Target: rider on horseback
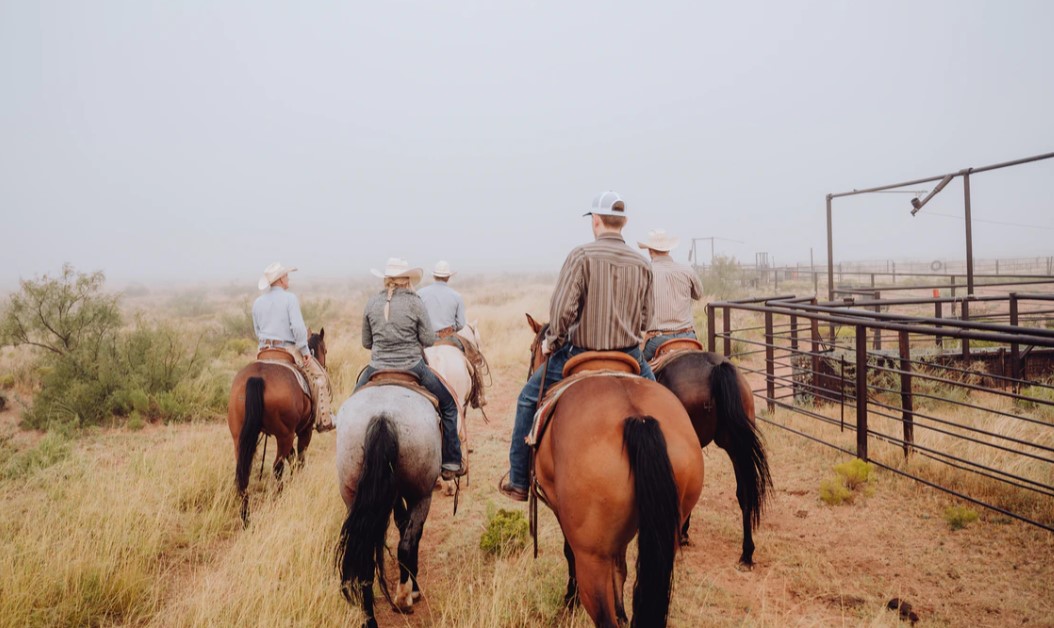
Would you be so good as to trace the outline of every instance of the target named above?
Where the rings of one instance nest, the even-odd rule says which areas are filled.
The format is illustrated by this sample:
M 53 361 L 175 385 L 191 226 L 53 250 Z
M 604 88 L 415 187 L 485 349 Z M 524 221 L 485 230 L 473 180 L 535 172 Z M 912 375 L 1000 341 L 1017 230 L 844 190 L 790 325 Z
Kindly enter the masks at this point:
M 289 353 L 306 376 L 316 407 L 316 431 L 323 432 L 334 428 L 331 410 L 332 397 L 329 379 L 323 367 L 311 354 L 308 345 L 308 335 L 297 297 L 289 291 L 289 273 L 297 270 L 275 262 L 267 267 L 258 283 L 258 288 L 265 292 L 257 298 L 252 307 L 253 322 L 260 349 L 271 348 L 283 349 Z
M 702 286 L 697 273 L 689 266 L 675 262 L 669 252 L 678 245 L 678 239 L 670 236 L 662 229 L 650 230 L 647 242 L 637 242 L 640 248 L 647 249 L 651 258 L 654 284 L 654 299 L 649 330 L 645 336 L 643 355 L 645 360 L 652 361 L 657 349 L 665 342 L 675 338 L 696 338 L 691 309 L 693 301 L 702 297 Z
M 433 330 L 438 338 L 444 338 L 453 335 L 465 326 L 465 306 L 463 298 L 459 293 L 449 286 L 448 281 L 455 273 L 451 271 L 449 263 L 445 261 L 441 261 L 436 264 L 433 274 L 434 283 L 420 289 L 418 293 L 425 305 L 430 319 Z
M 369 299 L 363 315 L 362 342 L 364 347 L 371 350 L 371 360 L 358 379 L 356 390 L 366 384 L 377 370 L 397 370 L 412 371 L 418 378 L 421 384 L 439 400 L 442 424 L 442 476 L 446 481 L 467 473 L 467 465 L 463 460 L 457 428 L 457 405 L 451 394 L 424 362 L 422 349 L 433 344 L 435 337 L 429 317 L 421 298 L 411 287 L 422 279 L 423 270 L 419 268 L 410 268 L 405 260 L 390 257 L 383 273 L 376 270 L 370 272 L 384 279 L 384 290 Z
M 549 355 L 546 365 L 533 373 L 519 396 L 509 455 L 510 466 L 509 479 L 500 485 L 500 492 L 515 500 L 526 501 L 528 496 L 530 450 L 524 439 L 530 431 L 542 388 L 548 389 L 562 378 L 563 368 L 570 358 L 585 351 L 622 351 L 639 361 L 642 376 L 654 381 L 654 375 L 639 351 L 643 332 L 650 319 L 653 295 L 652 272 L 647 262 L 624 242 L 621 232 L 626 222 L 624 202 L 616 192 L 606 191 L 594 199 L 591 210 L 584 215 L 591 216 L 595 241 L 574 248 L 564 262 L 550 303 L 550 326 L 542 345 L 542 352 Z

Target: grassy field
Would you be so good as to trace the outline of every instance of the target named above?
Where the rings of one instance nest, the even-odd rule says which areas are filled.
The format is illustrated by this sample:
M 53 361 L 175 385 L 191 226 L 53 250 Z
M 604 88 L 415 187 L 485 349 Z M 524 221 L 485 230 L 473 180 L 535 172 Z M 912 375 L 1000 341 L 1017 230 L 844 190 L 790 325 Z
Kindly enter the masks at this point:
M 223 417 L 205 415 L 190 423 L 98 428 L 75 434 L 40 434 L 16 429 L 18 406 L 2 416 L 0 480 L 0 625 L 316 626 L 358 623 L 361 615 L 341 598 L 331 556 L 345 509 L 337 490 L 332 432 L 314 438 L 305 467 L 289 477 L 281 494 L 269 474 L 252 479 L 253 524 L 243 531 L 234 497 L 231 440 Z M 706 482 L 693 516 L 693 545 L 680 554 L 670 623 L 679 626 L 897 626 L 903 621 L 885 605 L 893 597 L 910 601 L 921 626 L 980 625 L 1054 625 L 1054 535 L 983 511 L 978 522 L 953 532 L 943 514 L 955 502 L 945 495 L 881 471 L 850 505 L 830 506 L 820 500 L 820 486 L 847 457 L 770 425 L 763 426 L 776 487 L 756 538 L 755 571 L 736 570 L 741 534 L 731 465 L 721 449 L 705 449 Z M 523 312 L 546 318 L 549 283 L 542 279 L 517 283 L 477 280 L 463 283 L 471 319 L 478 319 L 493 377 L 487 425 L 476 411 L 470 414 L 471 476 L 454 517 L 451 498 L 436 496 L 422 543 L 422 604 L 409 616 L 395 615 L 381 605 L 382 625 L 455 626 L 590 625 L 583 612 L 561 609 L 566 572 L 559 529 L 552 514 L 542 508 L 539 559 L 528 549 L 501 558 L 484 554 L 478 546 L 489 519 L 498 509 L 527 510 L 502 498 L 494 488 L 506 466 L 513 405 L 525 376 L 529 333 Z M 359 346 L 359 315 L 369 289 L 358 285 L 302 290 L 310 325 L 325 325 L 338 401 L 346 396 L 367 355 Z M 138 297 L 125 305 L 202 328 L 242 311 L 243 293 L 214 290 Z M 249 349 L 218 354 L 212 368 L 230 374 L 251 356 Z M 7 352 L 0 365 L 20 381 L 31 377 L 19 355 Z M 772 420 L 792 426 L 798 417 L 779 412 Z

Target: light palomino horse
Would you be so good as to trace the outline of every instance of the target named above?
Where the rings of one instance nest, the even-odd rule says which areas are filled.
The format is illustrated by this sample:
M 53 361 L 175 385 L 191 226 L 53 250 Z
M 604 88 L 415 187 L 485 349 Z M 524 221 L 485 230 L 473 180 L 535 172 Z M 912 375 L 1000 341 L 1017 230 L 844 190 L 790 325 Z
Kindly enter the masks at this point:
M 418 550 L 424 524 L 429 512 L 434 484 L 440 473 L 441 457 L 441 439 L 438 416 L 432 404 L 422 395 L 399 386 L 377 386 L 358 391 L 343 404 L 336 418 L 336 460 L 340 492 L 348 509 L 336 550 L 336 558 L 343 593 L 347 599 L 360 601 L 367 616 L 366 627 L 377 626 L 374 614 L 373 580 L 376 572 L 382 593 L 398 612 L 412 612 L 413 602 L 421 596 L 418 581 Z M 398 548 L 399 581 L 394 599 L 390 593 L 385 576 L 385 540 L 390 518 L 393 513 L 400 536 Z
M 468 436 L 465 422 L 473 384 L 470 364 L 465 354 L 455 346 L 447 344 L 438 344 L 424 349 L 427 364 L 453 389 L 458 408 L 458 433 L 462 446 L 462 455 L 468 455 Z M 481 342 L 475 320 L 458 331 L 458 336 L 471 342 L 482 351 Z M 453 481 L 440 481 L 447 496 L 453 495 L 455 490 Z

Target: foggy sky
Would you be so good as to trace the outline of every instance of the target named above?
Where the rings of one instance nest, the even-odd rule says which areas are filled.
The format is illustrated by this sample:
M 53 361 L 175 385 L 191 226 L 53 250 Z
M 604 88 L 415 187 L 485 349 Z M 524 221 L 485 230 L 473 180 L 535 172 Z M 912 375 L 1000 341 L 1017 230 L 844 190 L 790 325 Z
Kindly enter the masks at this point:
M 659 226 L 683 239 L 674 256 L 685 261 L 691 237 L 717 236 L 716 252 L 750 262 L 762 250 L 781 263 L 826 259 L 824 195 L 927 176 L 1054 151 L 1054 2 L 650 2 L 184 2 L 0 0 L 0 290 L 71 261 L 80 270 L 104 270 L 113 280 L 217 279 L 253 282 L 274 259 L 301 268 L 301 278 L 361 276 L 396 255 L 429 269 L 441 257 L 462 271 L 556 270 L 571 247 L 592 238 L 583 212 L 602 189 L 623 194 L 630 219 L 625 233 L 631 244 Z M 912 219 L 908 195 L 890 193 L 835 201 L 835 260 L 963 258 L 962 184 L 958 179 Z M 1053 160 L 972 178 L 975 254 L 978 258 L 1054 255 Z

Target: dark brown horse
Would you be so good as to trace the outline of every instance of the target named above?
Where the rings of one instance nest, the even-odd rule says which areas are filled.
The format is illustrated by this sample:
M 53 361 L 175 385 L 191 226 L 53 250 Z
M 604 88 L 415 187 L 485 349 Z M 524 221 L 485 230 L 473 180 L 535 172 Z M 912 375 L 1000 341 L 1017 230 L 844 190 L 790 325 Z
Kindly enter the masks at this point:
M 752 532 L 758 525 L 767 490 L 772 484 L 765 450 L 756 429 L 753 394 L 747 381 L 729 359 L 718 354 L 700 351 L 686 351 L 677 354 L 656 372 L 656 380 L 675 394 L 687 410 L 700 445 L 704 447 L 713 441 L 728 454 L 733 466 L 737 484 L 736 494 L 742 514 L 743 543 L 740 564 L 747 568 L 752 567 L 754 547 Z M 681 540 L 687 543 L 689 522 L 685 521 Z
M 228 404 L 228 423 L 234 446 L 236 465 L 235 476 L 237 489 L 242 497 L 241 513 L 244 523 L 248 521 L 248 486 L 252 463 L 261 435 L 274 436 L 276 441 L 276 455 L 273 465 L 274 476 L 281 481 L 286 461 L 293 463 L 294 437 L 296 441 L 297 462 L 302 463 L 314 430 L 311 399 L 303 391 L 295 375 L 285 366 L 263 362 L 253 362 L 237 373 L 233 381 Z M 323 328 L 318 334 L 309 334 L 309 347 L 313 356 L 325 367 L 326 351 Z
M 535 454 L 536 479 L 547 504 L 554 511 L 564 533 L 569 575 L 565 602 L 580 601 L 597 626 L 618 626 L 627 620 L 622 593 L 627 576 L 626 549 L 634 535 L 638 535 L 638 552 L 633 600 L 633 625 L 665 626 L 672 588 L 672 577 L 680 527 L 700 496 L 703 479 L 703 458 L 684 407 L 669 390 L 649 380 L 636 377 L 597 376 L 581 380 L 563 392 Z M 535 368 L 541 365 L 541 352 L 533 351 Z

